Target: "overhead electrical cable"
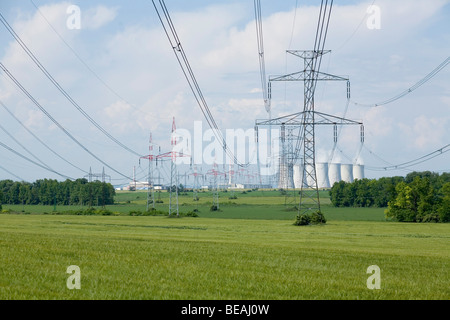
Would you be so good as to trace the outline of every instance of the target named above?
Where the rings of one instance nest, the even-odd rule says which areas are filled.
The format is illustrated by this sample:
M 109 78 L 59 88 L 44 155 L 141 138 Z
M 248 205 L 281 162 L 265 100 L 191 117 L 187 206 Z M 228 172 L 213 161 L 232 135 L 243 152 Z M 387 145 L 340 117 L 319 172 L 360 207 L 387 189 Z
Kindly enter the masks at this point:
M 97 128 L 110 139 L 124 149 L 140 157 L 141 155 L 128 147 L 124 144 L 119 141 L 115 138 L 109 133 L 83 110 L 76 102 L 62 87 L 52 76 L 44 66 L 40 62 L 12 28 L 0 12 L 0 20 L 5 27 L 32 60 L 44 74 L 61 93 L 79 112 Z
M 0 126 L 0 130 L 1 130 L 7 135 L 17 144 L 31 156 L 40 163 L 46 167 L 50 169 L 52 168 L 44 162 L 35 155 L 19 141 L 7 130 L 1 125 Z
M 322 9 L 323 0 L 322 2 L 319 16 L 319 20 L 316 32 L 316 38 L 314 48 L 315 52 L 321 53 L 323 52 L 329 27 L 329 23 L 331 15 L 333 0 L 331 0 L 329 7 L 328 14 L 328 18 L 327 16 L 328 0 L 326 0 L 325 6 L 323 10 Z M 317 61 L 317 57 L 314 61 L 314 65 L 313 69 L 315 78 L 314 83 L 313 89 L 314 91 L 317 83 L 318 74 L 320 70 L 323 54 L 320 54 L 318 58 L 318 64 Z M 320 33 L 319 30 L 319 24 L 320 26 Z M 326 20 L 326 26 L 324 26 Z
M 314 96 L 315 91 L 318 79 L 323 53 L 324 48 L 328 32 L 329 24 L 332 10 L 333 0 L 330 1 L 329 10 L 328 7 L 328 0 L 326 0 L 325 5 L 323 0 L 322 0 L 319 12 L 319 16 L 316 31 L 313 50 L 312 75 L 311 95 Z M 304 139 L 303 135 L 300 139 L 297 139 L 296 150 L 300 150 L 300 145 Z
M 368 16 L 370 11 L 366 10 L 364 16 L 361 20 L 356 28 L 349 37 L 349 38 L 342 43 L 338 48 L 333 50 L 335 52 L 339 50 L 343 47 L 350 41 L 360 28 L 362 24 L 366 21 L 367 17 Z M 373 0 L 369 8 L 373 6 L 375 2 L 375 0 Z
M 298 5 L 298 0 L 296 0 L 295 8 L 294 12 L 294 16 L 292 26 L 290 40 L 289 45 L 289 49 L 291 49 L 292 42 L 295 28 L 296 22 L 297 13 Z
M 6 172 L 10 174 L 16 178 L 20 181 L 25 181 L 24 179 L 18 176 L 12 172 L 8 170 L 0 165 L 0 169 L 1 169 Z
M 260 71 L 261 83 L 264 104 L 266 110 L 269 114 L 271 109 L 270 102 L 268 95 L 266 75 L 265 64 L 264 52 L 263 29 L 261 6 L 260 0 L 254 0 L 255 17 L 256 25 L 257 42 L 258 46 L 258 51 Z
M 425 155 L 413 160 L 405 162 L 400 164 L 387 166 L 385 167 L 367 167 L 367 169 L 372 170 L 384 171 L 391 170 L 395 170 L 409 168 L 409 167 L 417 165 L 430 160 L 434 158 L 442 155 L 450 151 L 450 144 L 445 145 L 445 146 Z
M 0 101 L 0 105 L 21 125 L 24 129 L 38 141 L 51 152 L 64 161 L 73 167 L 83 172 L 84 173 L 88 173 L 88 172 L 80 168 L 61 156 L 51 148 L 44 142 L 38 137 L 23 123 L 18 119 L 2 101 Z
M 52 117 L 50 113 L 47 112 L 39 103 L 20 83 L 9 71 L 0 61 L 0 67 L 5 73 L 28 98 L 59 128 L 73 141 L 93 157 L 110 169 L 122 176 L 126 178 L 131 179 L 131 178 L 124 174 L 118 171 L 105 162 L 100 158 L 93 153 L 81 143 L 71 134 L 56 120 Z
M 423 78 L 415 84 L 406 90 L 397 95 L 394 96 L 386 100 L 375 103 L 369 104 L 365 104 L 352 101 L 354 105 L 366 107 L 377 107 L 391 103 L 409 94 L 430 80 L 450 63 L 450 56 L 449 56 L 440 64 L 428 74 Z
M 154 0 L 152 0 L 153 5 L 167 37 L 179 64 L 191 90 L 208 124 L 212 130 L 216 138 L 222 146 L 227 154 L 237 165 L 241 167 L 250 165 L 248 163 L 244 164 L 239 162 L 233 152 L 226 143 L 225 139 L 216 122 L 205 99 L 191 67 L 174 25 L 167 8 L 163 0 L 159 0 L 159 9 Z
M 11 148 L 5 144 L 1 142 L 0 141 L 0 146 L 1 146 L 9 151 L 26 160 L 37 166 L 38 166 L 46 170 L 54 173 L 66 179 L 73 180 L 75 180 L 73 178 L 69 177 L 58 172 L 33 160 L 25 156 Z
M 35 1 L 31 0 L 30 1 L 36 9 L 37 11 L 47 23 L 50 27 L 60 39 L 68 48 L 74 55 L 85 67 L 98 81 L 114 95 L 120 100 L 124 102 L 131 107 L 136 110 L 143 113 L 150 115 L 150 114 L 132 104 L 124 98 L 118 93 L 90 67 L 76 51 L 62 36 L 55 28 L 46 17 L 39 8 L 34 2 Z M 154 116 L 154 114 L 151 115 Z

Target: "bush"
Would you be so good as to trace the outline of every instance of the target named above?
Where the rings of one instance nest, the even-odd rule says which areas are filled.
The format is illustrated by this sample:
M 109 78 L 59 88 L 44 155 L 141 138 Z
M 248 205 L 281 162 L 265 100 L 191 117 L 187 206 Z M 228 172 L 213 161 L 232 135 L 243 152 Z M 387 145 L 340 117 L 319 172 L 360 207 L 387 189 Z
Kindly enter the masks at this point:
M 324 216 L 320 211 L 315 211 L 317 212 L 312 213 L 311 218 L 311 224 L 322 224 L 326 223 L 326 220 Z
M 317 212 L 313 212 L 311 215 L 305 214 L 301 214 L 297 215 L 296 222 L 295 220 L 294 225 L 299 226 L 314 224 L 325 224 L 326 220 L 324 216 L 320 211 L 315 211 Z
M 310 223 L 310 218 L 309 216 L 305 214 L 300 214 L 302 215 L 298 215 L 296 221 L 295 220 L 294 225 L 299 226 L 305 225 L 309 225 Z
M 190 211 L 186 213 L 182 213 L 182 215 L 189 217 L 198 217 L 198 215 L 195 211 L 194 209 L 194 211 Z

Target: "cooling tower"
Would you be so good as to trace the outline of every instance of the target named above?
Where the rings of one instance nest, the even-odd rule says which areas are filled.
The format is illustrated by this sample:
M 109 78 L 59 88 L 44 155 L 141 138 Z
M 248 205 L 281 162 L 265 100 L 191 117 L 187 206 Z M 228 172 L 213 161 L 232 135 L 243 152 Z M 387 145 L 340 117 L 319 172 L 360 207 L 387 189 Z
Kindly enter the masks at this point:
M 346 182 L 350 182 L 349 183 L 353 182 L 353 165 L 351 164 L 341 164 L 341 179 Z
M 339 163 L 330 163 L 328 170 L 328 174 L 330 186 L 332 187 L 335 182 L 337 182 L 341 181 L 341 168 Z
M 364 165 L 360 165 L 357 164 L 353 165 L 353 178 L 356 179 L 360 180 L 364 179 Z
M 316 163 L 316 168 L 317 184 L 318 188 L 330 188 L 330 183 L 328 175 L 328 163 Z
M 301 189 L 302 185 L 303 171 L 302 166 L 298 165 L 294 165 L 293 172 L 294 184 L 295 188 Z

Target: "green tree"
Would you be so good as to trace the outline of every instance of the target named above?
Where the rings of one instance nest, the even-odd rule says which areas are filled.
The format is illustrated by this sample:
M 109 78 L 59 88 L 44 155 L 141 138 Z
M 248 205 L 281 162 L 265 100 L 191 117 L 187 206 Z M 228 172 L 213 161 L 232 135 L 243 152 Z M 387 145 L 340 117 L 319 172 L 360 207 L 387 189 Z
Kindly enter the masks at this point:
M 443 186 L 441 190 L 442 194 L 442 199 L 441 204 L 438 210 L 439 218 L 441 222 L 450 222 L 450 182 L 446 182 Z
M 439 221 L 438 210 L 440 202 L 432 185 L 428 176 L 422 177 L 416 174 L 410 183 L 403 182 L 397 183 L 396 190 L 397 195 L 395 200 L 389 201 L 388 208 L 385 212 L 387 217 L 399 221 L 413 222 L 432 221 Z

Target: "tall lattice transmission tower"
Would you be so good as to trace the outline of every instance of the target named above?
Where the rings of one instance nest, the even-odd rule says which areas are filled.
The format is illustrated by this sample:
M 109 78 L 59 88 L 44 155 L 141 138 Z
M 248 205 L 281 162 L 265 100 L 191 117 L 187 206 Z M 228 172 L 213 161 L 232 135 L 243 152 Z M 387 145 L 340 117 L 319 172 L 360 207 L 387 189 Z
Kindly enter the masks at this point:
M 314 97 L 317 81 L 347 81 L 347 100 L 350 100 L 350 86 L 348 78 L 324 73 L 319 71 L 323 55 L 329 53 L 329 50 L 324 50 L 325 41 L 327 36 L 333 1 L 328 6 L 328 1 L 321 3 L 313 50 L 290 50 L 286 52 L 304 60 L 303 70 L 297 72 L 275 77 L 269 77 L 269 82 L 266 86 L 262 29 L 261 6 L 259 0 L 255 0 L 255 18 L 257 26 L 258 49 L 265 110 L 270 111 L 272 90 L 271 83 L 277 81 L 302 81 L 304 86 L 304 92 L 303 111 L 273 119 L 269 113 L 269 120 L 256 120 L 256 127 L 266 125 L 279 127 L 281 132 L 281 151 L 279 167 L 279 187 L 288 188 L 292 186 L 294 164 L 299 162 L 302 172 L 302 179 L 300 195 L 299 214 L 305 214 L 311 211 L 321 211 L 316 170 L 315 151 L 315 129 L 317 125 L 336 125 L 359 124 L 362 128 L 362 123 L 322 113 L 315 111 Z M 298 130 L 298 136 L 293 132 Z M 335 144 L 337 139 L 335 134 Z
M 349 79 L 346 77 L 338 76 L 320 72 L 314 69 L 316 65 L 315 61 L 323 55 L 331 51 L 297 50 L 288 50 L 287 52 L 304 60 L 304 69 L 298 72 L 280 76 L 270 77 L 269 81 L 273 82 L 280 81 L 302 81 L 304 84 L 304 103 L 303 111 L 285 116 L 267 120 L 257 120 L 255 125 L 260 126 L 268 125 L 281 127 L 281 135 L 280 177 L 279 181 L 284 187 L 289 188 L 292 180 L 293 167 L 295 163 L 299 163 L 302 171 L 302 183 L 300 193 L 299 214 L 304 214 L 310 211 L 321 211 L 320 204 L 316 169 L 315 150 L 315 130 L 317 125 L 331 125 L 335 126 L 342 125 L 363 125 L 360 122 L 315 111 L 314 96 L 315 86 L 317 81 L 347 81 L 347 99 L 350 99 Z M 298 136 L 293 135 L 294 130 L 298 130 Z M 289 126 L 288 134 L 284 133 Z
M 178 190 L 179 182 L 178 184 L 177 163 L 176 164 L 177 158 L 184 157 L 190 157 L 190 155 L 181 153 L 173 150 L 176 146 L 178 142 L 176 131 L 175 117 L 173 117 L 172 128 L 171 141 L 172 151 L 157 155 L 158 159 L 166 158 L 170 158 L 171 162 L 170 184 L 169 187 L 169 217 L 176 212 L 177 218 L 179 215 L 178 194 Z
M 152 139 L 152 135 L 150 132 L 149 145 L 149 155 L 141 157 L 139 158 L 142 159 L 148 159 L 148 176 L 147 197 L 147 201 L 146 208 L 147 212 L 149 209 L 149 205 L 152 204 L 152 208 L 155 209 L 154 184 L 153 162 L 157 159 L 157 156 L 153 153 L 153 149 L 154 145 Z

